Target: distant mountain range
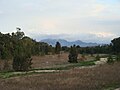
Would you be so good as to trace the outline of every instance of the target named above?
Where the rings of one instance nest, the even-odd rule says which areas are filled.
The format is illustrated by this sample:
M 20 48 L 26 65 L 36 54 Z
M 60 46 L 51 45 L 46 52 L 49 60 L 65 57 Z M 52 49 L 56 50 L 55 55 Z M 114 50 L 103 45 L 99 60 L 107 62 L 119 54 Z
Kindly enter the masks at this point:
M 56 42 L 61 42 L 59 43 L 63 46 L 70 46 L 76 44 L 74 45 L 78 45 L 82 47 L 87 47 L 88 46 L 89 47 L 94 46 L 98 46 L 100 44 L 94 43 L 87 43 L 80 40 L 70 42 L 66 40 L 62 39 L 44 39 L 40 41 L 43 42 L 50 44 L 49 45 L 55 46 Z

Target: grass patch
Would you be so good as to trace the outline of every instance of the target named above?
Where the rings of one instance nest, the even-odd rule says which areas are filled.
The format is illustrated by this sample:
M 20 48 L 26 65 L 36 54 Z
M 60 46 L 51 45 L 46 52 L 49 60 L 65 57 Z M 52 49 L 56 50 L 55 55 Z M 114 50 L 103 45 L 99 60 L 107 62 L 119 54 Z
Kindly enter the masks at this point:
M 21 76 L 34 74 L 47 73 L 58 73 L 56 72 L 44 72 L 44 70 L 68 70 L 75 67 L 87 66 L 91 66 L 96 64 L 95 63 L 94 64 L 95 60 L 92 61 L 85 61 L 78 63 L 69 64 L 62 66 L 62 65 L 58 67 L 48 68 L 47 68 L 33 69 L 33 70 L 26 72 L 16 72 L 12 71 L 4 72 L 0 72 L 0 78 L 5 78 L 3 79 L 17 76 Z M 36 70 L 40 71 L 38 70 L 43 70 L 43 72 L 35 72 Z
M 49 68 L 45 68 L 33 69 L 34 70 L 66 70 L 76 67 L 87 66 L 91 66 L 96 64 L 94 62 L 97 60 L 93 60 L 91 61 L 84 61 L 77 63 L 65 64 L 67 65 L 63 66 L 62 65 L 58 67 Z
M 106 85 L 104 89 L 102 90 L 115 90 L 116 88 L 120 88 L 120 83 L 111 83 L 113 84 Z
M 18 72 L 20 73 L 14 72 L 6 72 L 0 73 L 0 78 L 6 79 L 7 78 L 19 76 L 23 76 L 28 75 L 37 74 L 50 73 L 58 73 L 56 72 L 36 72 L 32 71 L 30 72 Z
M 27 75 L 27 73 L 25 72 L 18 73 L 14 72 L 4 72 L 0 73 L 0 78 L 4 78 L 2 79 L 13 77 L 18 76 Z

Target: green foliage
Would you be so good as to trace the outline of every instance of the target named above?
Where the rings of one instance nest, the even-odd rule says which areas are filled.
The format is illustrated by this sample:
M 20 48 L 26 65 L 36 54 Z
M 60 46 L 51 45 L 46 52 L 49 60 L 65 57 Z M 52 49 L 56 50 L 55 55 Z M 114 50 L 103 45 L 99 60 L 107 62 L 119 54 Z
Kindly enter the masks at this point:
M 75 45 L 73 46 L 71 46 L 68 58 L 69 58 L 68 62 L 73 63 L 77 63 L 78 62 L 77 59 L 78 55 L 77 50 Z
M 87 66 L 85 67 L 90 66 L 96 65 L 95 64 L 95 60 L 91 60 L 93 61 L 83 61 L 79 63 L 73 63 L 62 65 L 57 66 L 55 67 L 49 68 L 45 68 L 33 69 L 36 70 L 66 70 L 71 69 L 75 67 Z
M 116 61 L 120 62 L 120 52 L 116 57 Z
M 14 56 L 13 63 L 13 69 L 16 71 L 26 71 L 31 69 L 32 62 L 30 61 L 32 61 L 31 57 L 25 54 L 20 54 L 22 55 L 18 55 Z
M 9 52 L 5 49 L 3 49 L 3 51 L 1 53 L 1 59 L 7 59 L 8 53 Z
M 10 34 L 4 34 L 0 33 L 0 58 L 2 59 L 6 59 L 11 58 L 12 54 L 11 56 L 12 53 L 10 53 L 12 48 L 11 39 L 11 38 Z
M 65 46 L 62 46 L 62 51 L 67 52 L 69 52 L 69 47 Z
M 111 41 L 112 42 L 112 46 L 113 52 L 117 53 L 115 54 L 120 53 L 120 37 L 118 38 L 116 38 Z
M 98 53 L 103 54 L 108 54 L 112 53 L 111 50 L 111 45 L 100 45 L 102 46 L 98 45 L 100 46 L 88 47 L 77 47 L 78 52 L 81 54 L 91 54 L 92 57 L 93 55 L 94 54 L 100 54 Z
M 18 39 L 22 39 L 24 36 L 25 35 L 24 32 L 21 32 L 21 28 L 17 28 L 19 27 L 15 28 L 17 29 L 17 31 L 14 35 L 15 38 Z
M 114 61 L 112 57 L 112 55 L 109 55 L 107 63 L 112 64 L 110 63 L 114 63 Z
M 0 59 L 2 59 L 6 60 L 14 58 L 13 59 L 13 69 L 17 71 L 21 70 L 19 71 L 29 70 L 31 65 L 31 55 L 45 55 L 49 53 L 50 52 L 54 53 L 54 49 L 51 45 L 50 47 L 47 43 L 42 42 L 38 42 L 26 36 L 25 36 L 24 32 L 21 31 L 21 28 L 16 28 L 17 30 L 17 32 L 12 32 L 12 34 L 2 34 L 0 31 Z M 6 63 L 5 67 L 8 66 Z
M 82 54 L 82 58 L 85 58 L 85 54 Z
M 32 42 L 30 38 L 25 37 L 19 40 L 17 40 L 17 45 L 15 47 L 15 52 L 13 58 L 13 69 L 16 71 L 25 71 L 30 70 L 32 63 L 31 64 L 32 59 L 31 58 L 31 54 Z
M 92 54 L 90 55 L 101 53 L 108 54 L 112 52 L 114 52 L 116 54 L 120 53 L 120 38 L 117 38 L 111 41 L 112 43 L 109 45 L 101 45 L 93 47 L 82 47 L 78 46 L 76 47 L 75 45 L 70 48 L 66 46 L 65 46 L 61 48 L 61 46 L 59 42 L 56 42 L 56 46 L 54 47 L 51 46 L 46 43 L 42 42 L 37 42 L 37 41 L 30 38 L 26 36 L 25 36 L 24 32 L 21 31 L 21 28 L 16 28 L 17 30 L 17 32 L 13 32 L 12 34 L 6 33 L 8 34 L 2 34 L 0 31 L 0 59 L 8 60 L 13 58 L 14 60 L 13 65 L 15 66 L 12 66 L 17 68 L 13 68 L 16 70 L 28 70 L 30 68 L 31 60 L 31 56 L 34 55 L 46 55 L 51 53 L 54 54 L 60 54 L 61 49 L 62 50 L 68 52 L 69 50 L 69 54 L 68 58 L 69 58 L 68 62 L 73 63 L 77 63 L 78 52 L 82 54 Z M 120 55 L 117 55 L 117 61 L 119 61 L 120 59 Z M 108 62 L 112 62 L 113 61 L 109 56 L 108 60 L 109 58 Z M 17 65 L 20 66 L 20 65 L 24 67 L 20 68 L 16 67 Z M 96 60 L 99 60 L 99 58 L 100 57 L 96 56 Z M 28 65 L 26 64 L 28 61 Z M 8 66 L 7 63 L 6 66 Z M 112 47 L 112 51 L 111 49 Z M 14 65 L 16 64 L 16 66 Z
M 58 42 L 56 42 L 55 48 L 55 52 L 56 54 L 60 54 L 61 48 L 61 44 Z
M 100 59 L 100 57 L 98 53 L 96 57 L 95 56 L 96 61 L 99 61 Z

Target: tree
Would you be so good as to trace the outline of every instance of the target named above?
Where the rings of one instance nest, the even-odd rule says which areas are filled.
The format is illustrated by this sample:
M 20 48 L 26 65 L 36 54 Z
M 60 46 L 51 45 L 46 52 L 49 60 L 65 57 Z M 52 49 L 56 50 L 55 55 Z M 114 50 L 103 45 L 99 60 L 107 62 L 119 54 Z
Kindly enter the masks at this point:
M 111 64 L 112 63 L 114 62 L 111 54 L 110 56 L 109 54 L 107 63 Z
M 32 49 L 31 51 L 33 44 L 33 43 L 31 39 L 27 37 L 24 37 L 24 32 L 19 31 L 22 29 L 18 29 L 18 31 L 14 34 L 12 34 L 16 36 L 13 37 L 15 44 L 14 48 L 13 63 L 13 69 L 16 71 L 26 71 L 30 69 L 32 64 L 31 60 L 32 61 L 31 55 Z
M 25 71 L 30 70 L 32 64 L 31 60 L 32 61 L 30 48 L 28 48 L 29 44 L 28 46 L 28 42 L 25 43 L 26 40 L 24 39 L 23 41 L 22 39 L 17 41 L 18 42 L 15 48 L 15 49 L 14 53 L 15 51 L 13 58 L 13 69 L 16 71 Z
M 78 55 L 77 50 L 75 45 L 73 46 L 71 46 L 68 58 L 69 58 L 68 62 L 73 63 L 77 63 L 78 62 L 77 59 Z
M 58 42 L 56 42 L 55 48 L 55 52 L 56 54 L 60 54 L 61 48 L 61 44 Z
M 17 28 L 19 27 L 16 28 L 17 32 L 13 33 L 15 32 L 12 33 L 12 38 L 19 40 L 23 38 L 25 34 L 23 34 L 25 33 L 21 31 L 21 28 Z
M 117 53 L 115 54 L 120 53 L 120 37 L 118 38 L 116 38 L 111 41 L 112 42 L 112 46 L 113 52 Z
M 69 47 L 65 46 L 62 46 L 62 51 L 67 52 L 69 51 Z
M 17 30 L 16 34 L 17 38 L 18 39 L 22 39 L 24 36 L 25 35 L 24 32 L 21 32 L 21 28 L 16 28 Z
M 32 58 L 31 57 L 25 54 L 20 54 L 22 55 L 15 55 L 13 61 L 13 69 L 16 71 L 26 71 L 31 69 L 32 62 L 31 64 Z

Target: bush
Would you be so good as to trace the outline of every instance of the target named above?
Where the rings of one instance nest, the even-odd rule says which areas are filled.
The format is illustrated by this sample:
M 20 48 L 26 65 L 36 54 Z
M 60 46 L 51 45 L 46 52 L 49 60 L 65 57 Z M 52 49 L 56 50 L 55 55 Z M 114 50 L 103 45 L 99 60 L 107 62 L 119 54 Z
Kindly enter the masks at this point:
M 16 71 L 25 71 L 30 70 L 32 63 L 31 62 L 32 60 L 30 56 L 26 55 L 16 55 L 15 57 L 14 55 L 13 64 L 13 69 Z
M 78 55 L 75 44 L 73 47 L 71 46 L 68 58 L 69 58 L 68 62 L 73 63 L 77 63 L 78 62 L 77 59 Z
M 99 62 L 100 58 L 99 53 L 95 58 L 97 62 L 98 60 Z
M 109 55 L 107 63 L 113 63 L 114 61 L 111 55 Z
M 120 55 L 119 53 L 116 57 L 116 61 L 120 61 Z

